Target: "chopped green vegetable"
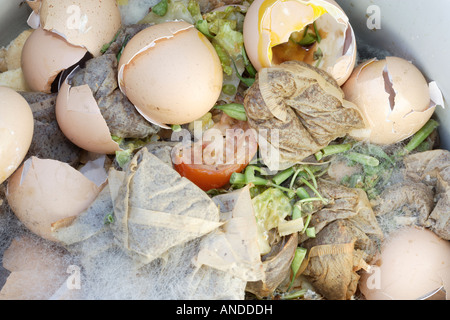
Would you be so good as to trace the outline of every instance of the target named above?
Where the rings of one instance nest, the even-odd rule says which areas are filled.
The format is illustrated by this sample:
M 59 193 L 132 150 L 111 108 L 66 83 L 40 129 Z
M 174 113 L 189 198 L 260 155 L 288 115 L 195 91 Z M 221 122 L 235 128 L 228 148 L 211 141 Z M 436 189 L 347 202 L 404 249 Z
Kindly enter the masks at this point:
M 105 224 L 109 224 L 114 223 L 115 220 L 113 214 L 111 213 L 107 215 L 106 214 L 104 221 Z
M 213 41 L 212 43 L 219 58 L 223 69 L 223 72 L 227 75 L 232 75 L 233 71 L 231 65 L 232 61 L 229 55 L 223 47 L 218 43 Z
M 297 196 L 302 200 L 310 198 L 310 196 L 306 189 L 302 187 L 301 187 L 296 190 L 296 192 Z
M 307 249 L 301 247 L 297 247 L 295 251 L 293 260 L 291 264 L 291 269 L 293 276 L 287 291 L 289 291 L 293 285 L 294 282 L 298 272 L 305 258 L 307 253 Z
M 161 0 L 161 1 L 152 7 L 151 10 L 154 13 L 159 16 L 165 16 L 168 10 L 168 0 Z
M 439 123 L 436 121 L 432 119 L 430 119 L 412 138 L 409 142 L 405 147 L 405 153 L 411 152 L 419 146 L 435 129 L 439 127 Z
M 349 143 L 345 143 L 347 144 L 341 144 L 329 145 L 324 148 L 315 154 L 316 160 L 320 161 L 321 160 L 326 157 L 332 155 L 345 152 L 351 149 L 353 144 Z
M 189 12 L 195 21 L 202 19 L 202 16 L 200 6 L 198 2 L 194 0 L 189 0 L 188 5 L 187 7 Z
M 376 158 L 368 155 L 355 152 L 349 152 L 346 156 L 349 160 L 368 166 L 376 167 L 377 166 L 380 164 L 379 160 Z
M 124 168 L 131 160 L 133 152 L 133 149 L 125 149 L 127 150 L 123 150 L 117 151 L 115 153 L 115 158 L 118 164 L 121 168 Z
M 313 25 L 314 31 L 316 36 L 317 42 L 320 43 L 321 41 L 321 37 L 319 32 L 315 21 L 314 20 Z
M 291 167 L 281 172 L 274 176 L 272 180 L 273 180 L 274 183 L 279 185 L 281 184 L 289 178 L 295 173 L 295 171 L 293 167 Z
M 214 38 L 214 35 L 211 34 L 209 30 L 208 22 L 205 20 L 201 19 L 196 21 L 195 26 L 200 32 L 209 38 Z
M 270 245 L 268 241 L 267 234 L 269 231 L 275 228 L 291 214 L 292 210 L 292 205 L 286 194 L 277 188 L 273 188 L 271 187 L 266 190 L 252 199 L 252 202 L 258 227 L 258 242 L 260 245 L 261 254 L 267 254 L 270 250 Z
M 315 238 L 316 234 L 315 231 L 315 227 L 308 227 L 305 232 L 308 237 L 311 238 Z
M 237 89 L 235 85 L 231 84 L 224 84 L 222 88 L 222 92 L 228 95 L 234 95 L 237 91 Z
M 114 37 L 110 42 L 103 45 L 101 49 L 101 52 L 102 54 L 106 52 L 114 41 L 116 41 L 119 35 L 121 30 L 119 30 Z
M 229 104 L 216 106 L 213 108 L 220 110 L 221 110 L 226 114 L 232 118 L 242 121 L 247 121 L 247 118 L 244 106 L 241 104 L 236 103 L 233 103 Z

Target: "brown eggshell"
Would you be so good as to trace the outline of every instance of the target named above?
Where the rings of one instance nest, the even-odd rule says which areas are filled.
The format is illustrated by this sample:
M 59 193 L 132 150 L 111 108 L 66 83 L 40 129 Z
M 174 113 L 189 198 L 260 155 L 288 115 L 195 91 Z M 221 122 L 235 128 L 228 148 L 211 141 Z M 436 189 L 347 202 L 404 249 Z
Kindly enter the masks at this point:
M 31 157 L 12 175 L 8 182 L 7 189 L 7 200 L 13 212 L 18 218 L 29 230 L 45 239 L 53 241 L 57 241 L 52 234 L 52 225 L 68 218 L 74 218 L 86 209 L 96 198 L 102 187 L 97 185 L 86 177 L 81 173 L 65 163 L 50 159 L 40 159 L 36 157 Z
M 405 227 L 387 238 L 381 248 L 380 256 L 373 269 L 361 275 L 360 289 L 367 300 L 409 300 L 418 299 L 444 286 L 448 291 L 450 283 L 450 242 L 440 238 L 430 230 L 411 227 Z
M 52 0 L 42 0 L 39 11 L 40 23 L 43 29 L 55 32 L 64 37 L 70 44 L 82 47 L 86 49 L 95 57 L 101 55 L 101 49 L 103 45 L 110 42 L 114 37 L 121 26 L 121 20 L 120 11 L 116 0 L 74 0 L 70 1 Z
M 200 118 L 214 106 L 222 90 L 223 72 L 220 61 L 214 48 L 207 38 L 197 30 L 194 26 L 183 21 L 172 21 L 151 26 L 140 32 L 130 40 L 124 50 L 119 63 L 119 84 L 122 91 L 136 107 L 139 112 L 149 121 L 161 126 L 167 127 L 167 124 L 185 124 Z
M 355 139 L 367 141 L 376 144 L 384 145 L 396 143 L 404 140 L 416 133 L 431 117 L 436 107 L 431 104 L 429 87 L 422 73 L 410 62 L 397 57 L 388 57 L 383 60 L 372 59 L 359 65 L 354 71 L 349 79 L 342 87 L 346 100 L 350 101 L 357 105 L 363 115 L 366 125 L 366 129 L 353 131 L 348 135 Z
M 26 82 L 31 91 L 50 93 L 52 84 L 60 72 L 74 65 L 82 59 L 87 52 L 86 49 L 71 45 L 65 41 L 62 37 L 52 32 L 38 28 L 29 36 L 23 47 L 21 63 L 23 74 Z
M 29 149 L 32 141 L 34 129 L 34 121 L 32 112 L 30 107 L 26 100 L 18 93 L 12 89 L 5 87 L 0 87 L 0 176 L 0 184 L 4 182 L 21 164 Z
M 49 244 L 29 236 L 21 236 L 23 237 L 13 239 L 10 246 L 5 251 L 2 259 L 4 268 L 11 272 L 0 292 L 0 300 L 46 300 L 52 297 L 55 291 L 65 282 L 69 275 L 66 271 L 69 263 L 65 260 L 66 252 L 57 248 L 52 248 Z
M 55 109 L 56 117 L 59 127 L 66 137 L 76 145 L 81 148 L 88 151 L 101 154 L 113 154 L 117 151 L 121 150 L 118 144 L 112 140 L 108 126 L 100 111 L 97 103 L 88 85 L 71 87 L 66 80 L 61 86 L 57 96 Z

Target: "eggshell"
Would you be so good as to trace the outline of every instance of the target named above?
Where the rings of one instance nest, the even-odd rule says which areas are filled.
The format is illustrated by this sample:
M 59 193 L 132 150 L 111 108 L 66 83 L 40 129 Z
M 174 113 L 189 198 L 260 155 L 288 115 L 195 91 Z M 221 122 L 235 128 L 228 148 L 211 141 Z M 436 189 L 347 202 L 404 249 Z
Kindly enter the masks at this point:
M 121 150 L 118 144 L 112 140 L 108 126 L 100 111 L 97 103 L 88 85 L 77 86 L 75 87 L 70 86 L 67 80 L 60 87 L 56 101 L 55 111 L 58 124 L 61 130 L 68 139 L 76 145 L 81 148 L 88 151 L 101 154 L 113 154 L 117 151 Z
M 118 77 L 120 89 L 136 107 L 139 112 L 149 121 L 165 128 L 169 124 L 185 124 L 200 118 L 214 106 L 222 90 L 223 73 L 221 64 L 216 52 L 209 40 L 192 25 L 183 21 L 171 21 L 151 26 L 136 34 L 127 44 L 120 59 Z
M 48 243 L 27 235 L 13 239 L 10 245 L 5 251 L 2 259 L 4 268 L 11 272 L 0 292 L 0 300 L 46 300 L 52 297 L 59 287 L 68 279 L 69 275 L 67 272 L 68 262 L 65 251 L 58 248 L 54 248 Z
M 0 184 L 4 182 L 21 164 L 29 149 L 32 141 L 34 129 L 34 121 L 32 112 L 30 107 L 26 100 L 18 93 L 12 89 L 5 87 L 0 87 L 0 176 Z
M 67 43 L 64 38 L 52 32 L 39 28 L 30 35 L 24 45 L 22 52 L 21 65 L 23 74 L 26 82 L 31 91 L 50 93 L 52 84 L 60 72 L 74 65 L 82 59 L 87 52 L 86 49 Z
M 41 0 L 38 12 L 36 13 L 39 3 L 29 3 L 34 10 L 32 15 L 38 15 L 40 25 L 43 29 L 57 33 L 66 39 L 72 45 L 83 47 L 95 57 L 101 55 L 101 49 L 103 45 L 111 41 L 121 26 L 121 20 L 120 11 L 116 0 L 74 0 L 70 1 L 52 0 Z
M 323 60 L 318 66 L 332 75 L 340 86 L 346 81 L 355 67 L 357 52 L 355 35 L 346 15 L 337 3 L 332 0 L 314 0 L 310 1 L 296 0 L 255 0 L 249 8 L 244 21 L 244 44 L 249 58 L 256 70 L 274 65 L 277 63 L 274 59 L 272 48 L 278 45 L 288 42 L 292 32 L 301 31 L 308 25 L 316 21 L 319 30 L 324 30 L 327 35 L 322 40 L 319 46 L 324 54 Z M 304 60 L 304 61 L 312 64 L 312 62 Z
M 404 140 L 416 133 L 431 117 L 436 109 L 430 98 L 430 89 L 422 73 L 410 62 L 398 57 L 388 57 L 383 60 L 372 59 L 361 64 L 356 68 L 349 79 L 342 87 L 346 99 L 357 105 L 363 115 L 366 125 L 365 129 L 352 131 L 348 135 L 355 139 L 367 141 L 376 144 L 384 145 L 396 143 Z
M 450 242 L 440 238 L 431 231 L 414 227 L 405 227 L 387 238 L 381 248 L 381 253 L 374 269 L 361 275 L 360 289 L 367 300 L 406 300 L 419 299 L 443 286 L 448 290 L 450 289 Z
M 64 221 L 70 221 L 86 209 L 94 201 L 104 185 L 98 185 L 77 170 L 65 163 L 50 159 L 40 159 L 33 156 L 25 161 L 23 165 L 11 176 L 8 182 L 6 196 L 11 209 L 21 222 L 31 231 L 42 238 L 53 241 L 57 241 L 52 234 L 52 228 Z

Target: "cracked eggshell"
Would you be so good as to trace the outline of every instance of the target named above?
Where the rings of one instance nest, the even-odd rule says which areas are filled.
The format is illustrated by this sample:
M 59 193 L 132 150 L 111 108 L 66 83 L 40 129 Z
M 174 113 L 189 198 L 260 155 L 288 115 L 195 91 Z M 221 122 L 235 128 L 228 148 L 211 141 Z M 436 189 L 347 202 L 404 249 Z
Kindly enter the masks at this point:
M 200 118 L 214 106 L 222 90 L 223 72 L 219 58 L 211 42 L 191 24 L 181 21 L 172 21 L 151 26 L 136 34 L 127 44 L 121 56 L 119 63 L 118 81 L 121 90 L 135 106 L 138 111 L 149 121 L 164 128 L 169 124 L 185 124 Z
M 69 264 L 69 254 L 65 251 L 55 247 L 41 239 L 36 239 L 30 235 L 17 237 L 12 240 L 10 246 L 4 251 L 3 258 L 3 267 L 10 272 L 6 281 L 0 292 L 0 300 L 49 300 L 62 284 L 66 285 L 66 281 L 68 276 L 67 271 Z
M 356 64 L 357 48 L 354 32 L 345 13 L 334 0 L 312 0 L 308 1 L 298 0 L 255 0 L 250 6 L 244 20 L 244 45 L 249 58 L 256 70 L 275 65 L 284 61 L 298 59 L 313 65 L 317 64 L 312 55 L 318 46 L 323 51 L 323 58 L 317 66 L 326 71 L 335 78 L 340 86 L 349 78 Z M 284 43 L 288 42 L 292 33 L 302 31 L 305 27 L 315 21 L 322 38 L 321 43 L 301 54 L 296 51 L 283 52 L 282 60 L 274 53 L 273 48 Z
M 70 86 L 66 78 L 59 91 L 56 101 L 55 111 L 58 124 L 61 130 L 70 141 L 82 149 L 95 153 L 104 154 L 113 154 L 121 149 L 117 143 L 112 138 L 107 124 L 101 113 L 97 103 L 88 85 L 83 85 L 74 87 Z
M 353 102 L 360 109 L 366 124 L 366 129 L 350 131 L 349 136 L 357 140 L 367 141 L 375 144 L 386 145 L 395 143 L 405 140 L 417 132 L 433 115 L 436 106 L 431 99 L 429 86 L 423 74 L 409 61 L 396 57 L 387 57 L 386 59 L 380 60 L 373 59 L 360 64 L 354 71 L 349 79 L 342 87 L 346 100 Z
M 32 32 L 25 43 L 22 50 L 21 65 L 25 80 L 30 90 L 38 92 L 50 93 L 52 84 L 60 72 L 67 69 L 80 61 L 87 53 L 86 49 L 69 44 L 60 36 L 52 32 L 39 28 Z
M 30 231 L 43 238 L 52 241 L 57 241 L 52 234 L 52 230 L 63 223 L 69 222 L 89 207 L 104 186 L 104 177 L 94 183 L 94 179 L 88 178 L 84 174 L 65 163 L 50 159 L 40 159 L 33 156 L 25 161 L 21 167 L 11 176 L 8 182 L 6 197 L 11 209 L 17 217 Z
M 18 93 L 12 89 L 0 86 L 0 175 L 0 184 L 4 182 L 19 167 L 26 155 L 30 147 L 32 141 L 34 130 L 34 118 L 30 107 L 27 101 Z
M 361 274 L 360 289 L 367 300 L 412 300 L 419 299 L 442 287 L 447 288 L 447 299 L 450 282 L 450 242 L 442 239 L 428 229 L 412 227 L 405 227 L 387 238 L 381 247 L 379 255 L 373 263 L 372 269 Z
M 36 27 L 38 23 L 43 29 L 59 34 L 70 44 L 84 48 L 95 57 L 100 56 L 102 46 L 112 40 L 121 26 L 121 17 L 119 8 L 116 0 L 73 0 L 69 1 L 53 0 L 40 0 L 38 1 L 28 1 L 29 6 L 34 9 L 28 21 L 31 27 Z

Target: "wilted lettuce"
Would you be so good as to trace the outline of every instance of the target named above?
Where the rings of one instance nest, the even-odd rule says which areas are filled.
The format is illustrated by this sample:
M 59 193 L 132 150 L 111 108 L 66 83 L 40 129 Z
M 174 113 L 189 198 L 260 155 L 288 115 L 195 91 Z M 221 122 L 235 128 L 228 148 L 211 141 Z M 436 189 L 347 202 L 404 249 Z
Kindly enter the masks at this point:
M 270 230 L 277 228 L 279 224 L 284 222 L 286 217 L 292 213 L 292 205 L 289 199 L 284 192 L 277 188 L 269 188 L 252 199 L 256 219 L 258 228 L 258 241 L 261 254 L 265 254 L 270 251 L 270 247 L 268 234 Z

